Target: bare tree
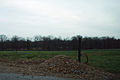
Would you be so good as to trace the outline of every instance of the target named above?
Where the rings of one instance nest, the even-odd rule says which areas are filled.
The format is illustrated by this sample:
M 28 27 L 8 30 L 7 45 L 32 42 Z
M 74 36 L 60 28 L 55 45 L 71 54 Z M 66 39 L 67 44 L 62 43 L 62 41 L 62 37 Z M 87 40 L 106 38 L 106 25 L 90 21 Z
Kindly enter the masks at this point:
M 16 50 L 17 51 L 19 47 L 18 41 L 19 43 L 19 37 L 17 36 L 13 36 L 11 40 L 12 42 L 12 48 Z
M 0 35 L 0 49 L 3 50 L 4 50 L 6 46 L 5 45 L 5 41 L 7 40 L 7 36 L 5 35 Z
M 28 36 L 26 42 L 27 44 L 26 46 L 28 51 L 29 50 L 31 49 L 31 40 Z
M 43 41 L 42 36 L 38 35 L 36 36 L 34 36 L 34 41 L 42 41 L 42 39 Z
M 0 35 L 0 42 L 5 42 L 7 40 L 7 36 L 5 35 Z

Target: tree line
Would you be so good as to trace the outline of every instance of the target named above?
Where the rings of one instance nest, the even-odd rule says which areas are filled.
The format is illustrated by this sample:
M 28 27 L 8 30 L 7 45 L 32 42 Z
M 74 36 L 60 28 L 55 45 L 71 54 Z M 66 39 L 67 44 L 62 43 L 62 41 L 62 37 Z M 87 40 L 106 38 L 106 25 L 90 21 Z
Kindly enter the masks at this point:
M 12 50 L 20 51 L 21 50 L 34 50 L 49 51 L 64 50 L 77 50 L 78 48 L 78 39 L 81 37 L 82 39 L 82 49 L 120 49 L 120 39 L 117 39 L 113 37 L 85 37 L 79 36 L 81 35 L 74 36 L 70 38 L 65 38 L 63 39 L 59 37 L 47 36 L 42 36 L 38 35 L 33 37 L 34 38 L 24 38 L 16 36 L 14 36 L 10 38 L 9 38 L 5 35 L 0 35 L 0 49 L 1 51 Z

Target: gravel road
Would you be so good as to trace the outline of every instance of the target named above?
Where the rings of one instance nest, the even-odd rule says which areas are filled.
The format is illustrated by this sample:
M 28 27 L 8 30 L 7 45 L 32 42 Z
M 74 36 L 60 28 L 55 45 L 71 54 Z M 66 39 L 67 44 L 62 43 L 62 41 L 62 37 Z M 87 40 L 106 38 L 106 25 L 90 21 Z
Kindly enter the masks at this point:
M 76 79 L 64 78 L 57 77 L 47 76 L 25 76 L 21 74 L 9 73 L 0 73 L 0 80 L 74 80 Z

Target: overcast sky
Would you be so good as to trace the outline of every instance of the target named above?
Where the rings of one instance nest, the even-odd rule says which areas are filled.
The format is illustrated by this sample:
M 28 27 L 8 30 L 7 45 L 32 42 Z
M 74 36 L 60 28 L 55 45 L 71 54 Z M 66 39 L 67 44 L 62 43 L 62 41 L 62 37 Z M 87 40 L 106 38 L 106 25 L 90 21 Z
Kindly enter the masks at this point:
M 66 37 L 70 37 L 75 35 L 79 35 L 92 37 L 97 36 L 101 37 L 102 36 L 108 36 L 113 37 L 120 38 L 120 0 L 0 0 L 0 34 L 4 34 L 8 36 L 19 35 L 17 36 L 26 37 L 31 37 L 35 35 L 40 35 L 45 36 L 49 35 Z

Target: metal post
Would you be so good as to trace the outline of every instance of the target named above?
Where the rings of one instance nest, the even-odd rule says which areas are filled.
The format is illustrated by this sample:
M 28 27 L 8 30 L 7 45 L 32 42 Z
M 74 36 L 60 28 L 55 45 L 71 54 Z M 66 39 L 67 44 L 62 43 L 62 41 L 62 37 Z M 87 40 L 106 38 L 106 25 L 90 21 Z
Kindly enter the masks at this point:
M 81 62 L 81 55 L 82 57 L 81 52 L 81 42 L 82 38 L 79 38 L 78 43 L 79 44 L 78 47 L 78 61 Z

